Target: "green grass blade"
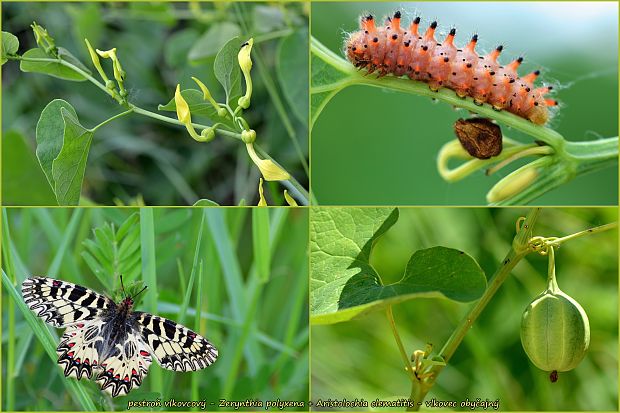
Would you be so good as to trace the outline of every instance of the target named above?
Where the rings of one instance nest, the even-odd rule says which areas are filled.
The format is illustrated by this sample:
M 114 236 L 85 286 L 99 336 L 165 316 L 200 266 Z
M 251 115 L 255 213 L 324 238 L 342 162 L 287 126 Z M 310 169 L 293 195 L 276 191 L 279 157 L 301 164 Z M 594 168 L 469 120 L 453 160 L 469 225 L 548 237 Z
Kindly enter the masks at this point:
M 14 410 L 15 404 L 14 378 L 16 369 L 15 354 L 15 308 L 9 304 L 7 317 L 8 329 L 7 356 L 7 360 L 6 375 L 7 379 L 6 384 L 6 410 L 10 411 Z M 5 248 L 11 248 L 10 242 L 9 229 L 6 209 L 3 209 L 3 214 L 2 236 L 3 240 L 2 244 Z M 14 276 L 14 267 L 12 261 L 12 254 L 6 253 L 6 249 L 2 252 L 5 265 L 9 273 L 13 275 L 11 282 L 15 283 Z
M 16 289 L 6 273 L 2 269 L 2 284 L 4 288 L 9 294 L 29 325 L 33 330 L 39 341 L 54 363 L 57 361 L 56 344 L 54 337 L 41 321 L 39 321 L 22 300 L 21 295 Z M 74 399 L 84 410 L 89 411 L 97 410 L 93 401 L 89 396 L 81 383 L 75 380 L 65 378 L 61 370 L 57 368 L 58 374 L 62 375 L 62 381 Z
M 245 215 L 246 209 L 235 209 L 230 211 L 238 215 L 232 215 L 232 227 L 229 231 L 224 218 L 224 211 L 220 208 L 210 208 L 205 211 L 211 236 L 216 248 L 223 273 L 223 277 L 233 317 L 238 323 L 245 323 L 245 316 L 248 305 L 248 288 L 244 286 L 239 262 L 234 252 L 236 247 L 232 237 L 238 233 L 237 228 L 241 228 L 242 219 Z M 247 341 L 246 354 L 246 361 L 251 374 L 255 374 L 263 357 L 260 349 L 253 337 L 249 337 Z M 222 359 L 220 368 L 224 371 L 229 371 L 229 365 L 233 359 Z M 240 332 L 234 331 L 230 339 L 232 343 L 237 341 Z
M 196 311 L 194 323 L 194 331 L 199 332 L 201 331 L 200 324 L 201 320 L 203 285 L 203 272 L 204 262 L 201 260 L 199 268 L 199 273 L 197 281 L 196 302 L 196 306 L 195 304 Z M 199 389 L 200 379 L 201 379 L 199 375 L 193 375 L 191 382 L 191 388 L 192 400 L 199 400 Z
M 204 213 L 203 213 L 197 238 L 192 267 L 191 269 L 189 282 L 181 306 L 179 310 L 178 321 L 181 324 L 185 324 L 185 320 L 187 312 L 193 289 L 193 286 L 196 275 L 196 269 L 198 266 L 198 259 L 200 255 L 201 246 L 204 229 Z M 166 395 L 170 394 L 170 392 L 173 376 L 169 376 L 165 383 Z
M 270 244 L 269 209 L 263 208 L 252 208 L 252 229 L 254 262 L 258 277 L 259 282 L 264 283 L 269 282 L 271 261 Z
M 67 251 L 72 240 L 77 230 L 83 210 L 79 208 L 75 208 L 72 215 L 69 223 L 66 229 L 63 233 L 60 242 L 59 247 L 47 271 L 50 276 L 57 277 L 63 260 L 67 255 Z
M 158 296 L 156 270 L 155 239 L 153 208 L 146 208 L 140 208 L 140 234 L 141 248 L 142 274 L 143 280 L 149 288 L 148 293 L 145 298 L 148 311 L 155 314 L 157 313 Z M 150 371 L 151 385 L 151 390 L 161 394 L 163 391 L 163 378 L 161 370 L 156 368 Z

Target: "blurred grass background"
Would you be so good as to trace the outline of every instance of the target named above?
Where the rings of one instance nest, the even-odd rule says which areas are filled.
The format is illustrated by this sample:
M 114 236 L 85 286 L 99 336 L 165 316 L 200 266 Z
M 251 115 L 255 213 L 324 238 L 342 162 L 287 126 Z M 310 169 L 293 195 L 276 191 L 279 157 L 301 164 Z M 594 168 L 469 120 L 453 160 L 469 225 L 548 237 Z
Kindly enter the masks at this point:
M 208 400 L 207 410 L 220 410 L 217 403 L 221 397 L 230 400 L 307 400 L 309 367 L 307 291 L 308 285 L 308 212 L 304 209 L 271 208 L 267 209 L 161 208 L 11 209 L 3 209 L 2 369 L 3 411 L 76 411 L 90 405 L 99 410 L 127 410 L 127 400 Z M 21 282 L 28 276 L 43 275 L 80 284 L 110 296 L 119 285 L 119 279 L 111 274 L 95 275 L 83 254 L 93 250 L 86 246 L 95 239 L 94 230 L 110 223 L 117 228 L 133 214 L 139 215 L 135 225 L 139 240 L 118 249 L 137 248 L 138 260 L 137 271 L 130 262 L 123 274 L 126 288 L 132 281 L 142 280 L 149 286 L 136 309 L 157 314 L 182 323 L 208 338 L 219 349 L 219 357 L 214 365 L 196 372 L 182 373 L 161 369 L 154 361 L 140 388 L 132 390 L 128 396 L 114 399 L 101 392 L 98 385 L 85 379 L 78 382 L 64 377 L 61 370 L 46 352 L 36 330 L 40 329 L 53 340 L 53 350 L 62 331 L 47 327 L 38 319 L 34 330 L 23 317 L 30 314 L 21 298 Z M 13 287 L 26 315 L 16 304 Z
M 177 82 L 184 88 L 197 88 L 190 76 L 201 78 L 218 101 L 224 101 L 224 91 L 212 73 L 215 54 L 227 40 L 226 33 L 238 32 L 243 40 L 255 36 L 252 105 L 243 115 L 257 134 L 257 142 L 307 188 L 308 180 L 304 164 L 308 155 L 307 102 L 308 72 L 302 61 L 280 58 L 281 46 L 286 39 L 308 38 L 308 7 L 298 3 L 192 3 L 161 3 L 139 2 L 117 3 L 10 3 L 2 6 L 2 29 L 18 36 L 20 43 L 19 54 L 36 46 L 30 25 L 34 21 L 46 28 L 59 46 L 67 48 L 93 70 L 84 41 L 86 36 L 95 48 L 105 50 L 115 47 L 127 75 L 125 85 L 130 94 L 129 101 L 154 112 L 173 97 Z M 183 128 L 138 115 L 133 115 L 110 123 L 95 134 L 88 161 L 82 195 L 93 202 L 106 205 L 139 203 L 143 199 L 147 205 L 191 205 L 199 198 L 207 198 L 224 205 L 237 205 L 243 199 L 249 204 L 256 204 L 259 173 L 251 162 L 243 145 L 231 138 L 219 137 L 208 145 L 195 142 Z M 3 123 L 3 205 L 57 205 L 35 156 L 35 127 L 41 111 L 53 99 L 62 98 L 74 106 L 83 125 L 91 127 L 122 111 L 116 102 L 88 82 L 70 82 L 40 74 L 20 72 L 18 62 L 9 62 L 2 67 Z M 270 205 L 284 203 L 280 185 L 274 182 L 265 188 Z M 207 118 L 195 117 L 196 123 L 213 124 Z M 165 115 L 176 118 L 175 112 L 160 112 Z M 304 90 L 306 95 L 297 96 L 292 93 Z M 308 45 L 304 40 L 300 44 L 301 50 Z
M 589 316 L 591 331 L 590 348 L 584 360 L 575 370 L 559 374 L 558 383 L 549 382 L 549 373 L 538 369 L 530 362 L 522 348 L 519 335 L 522 314 L 530 301 L 546 288 L 547 258 L 532 253 L 518 264 L 470 330 L 449 364 L 442 372 L 426 400 L 500 399 L 500 410 L 535 411 L 614 411 L 618 409 L 618 231 L 612 230 L 566 242 L 556 253 L 557 280 L 561 289 L 580 303 Z M 369 401 L 409 397 L 410 384 L 385 313 L 379 312 L 358 320 L 326 326 L 312 326 L 311 392 L 313 400 L 364 398 Z M 409 259 L 415 250 L 441 245 L 465 251 L 477 260 L 489 278 L 493 274 L 510 248 L 517 218 L 526 215 L 527 209 L 507 208 L 400 208 L 400 220 L 376 242 L 370 261 L 387 285 L 400 280 Z M 438 352 L 455 327 L 472 305 L 437 299 L 417 299 L 394 306 L 394 317 L 408 354 L 431 342 Z M 617 221 L 618 208 L 543 208 L 534 230 L 534 235 L 562 236 L 595 226 Z
M 314 2 L 312 6 L 312 35 L 341 56 L 346 34 L 359 29 L 359 16 L 369 12 L 380 20 L 400 9 L 407 25 L 417 15 L 421 15 L 423 28 L 437 19 L 440 40 L 453 27 L 457 28 L 456 45 L 465 45 L 474 33 L 479 33 L 478 53 L 488 52 L 501 43 L 505 47 L 499 62 L 507 63 L 519 56 L 526 57 L 519 73 L 542 69 L 541 80 L 554 85 L 561 108 L 549 125 L 570 141 L 591 140 L 618 135 L 618 2 L 428 2 L 406 3 Z M 443 103 L 434 103 L 428 98 L 362 86 L 354 86 L 339 92 L 322 111 L 312 130 L 312 186 L 319 203 L 343 205 L 484 205 L 487 191 L 512 169 L 502 170 L 488 178 L 482 170 L 459 182 L 450 184 L 442 180 L 436 169 L 436 156 L 441 146 L 454 138 L 453 123 L 459 118 L 467 118 L 469 114 Z M 616 205 L 618 197 L 618 172 L 615 166 L 576 179 L 534 201 L 535 205 Z M 502 126 L 504 135 L 529 143 L 532 138 Z

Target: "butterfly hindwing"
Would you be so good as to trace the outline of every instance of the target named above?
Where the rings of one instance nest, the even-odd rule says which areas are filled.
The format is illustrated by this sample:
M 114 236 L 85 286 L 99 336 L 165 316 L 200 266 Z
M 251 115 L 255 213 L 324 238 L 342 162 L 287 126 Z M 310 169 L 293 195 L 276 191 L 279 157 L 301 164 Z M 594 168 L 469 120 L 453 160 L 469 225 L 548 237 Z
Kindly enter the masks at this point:
M 152 360 L 151 356 L 147 347 L 140 336 L 136 332 L 132 332 L 128 336 L 127 340 L 122 343 L 118 343 L 112 348 L 110 353 L 101 365 L 102 369 L 96 380 L 103 390 L 115 397 L 128 394 L 131 389 L 139 387 L 147 373 Z
M 101 356 L 100 351 L 103 346 L 103 339 L 100 333 L 103 324 L 101 320 L 95 320 L 73 325 L 66 329 L 57 348 L 58 359 L 58 363 L 63 369 L 65 376 L 75 377 L 79 380 L 84 375 L 90 379 L 94 370 L 100 368 Z
M 82 286 L 63 281 L 42 277 L 32 277 L 25 280 L 22 284 L 22 295 L 25 302 L 32 311 L 46 322 L 58 328 L 64 328 L 85 321 L 93 320 L 100 315 L 102 311 L 115 304 L 106 297 Z
M 173 321 L 146 313 L 136 312 L 138 327 L 142 338 L 149 348 L 151 353 L 157 360 L 161 367 L 176 371 L 193 371 L 205 368 L 214 363 L 218 356 L 218 350 L 205 338 L 184 326 Z

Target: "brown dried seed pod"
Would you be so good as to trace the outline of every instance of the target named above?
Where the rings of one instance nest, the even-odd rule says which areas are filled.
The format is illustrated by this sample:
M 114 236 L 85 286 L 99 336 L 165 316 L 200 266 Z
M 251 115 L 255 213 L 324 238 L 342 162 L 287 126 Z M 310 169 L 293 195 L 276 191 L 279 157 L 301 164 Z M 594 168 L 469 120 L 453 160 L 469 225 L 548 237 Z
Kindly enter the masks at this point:
M 455 133 L 464 149 L 472 156 L 481 159 L 488 159 L 501 153 L 502 149 L 502 135 L 500 127 L 489 120 L 485 118 L 473 118 L 471 119 L 459 119 L 455 122 L 454 127 Z

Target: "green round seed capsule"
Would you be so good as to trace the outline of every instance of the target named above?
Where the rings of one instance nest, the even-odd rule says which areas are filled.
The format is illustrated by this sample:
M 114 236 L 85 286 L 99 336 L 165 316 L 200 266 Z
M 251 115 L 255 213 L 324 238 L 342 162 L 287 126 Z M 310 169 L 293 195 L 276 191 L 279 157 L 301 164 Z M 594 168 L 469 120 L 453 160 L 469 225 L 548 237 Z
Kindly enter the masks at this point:
M 547 290 L 533 300 L 528 306 L 523 314 L 521 328 L 521 341 L 524 349 L 532 363 L 542 370 L 553 372 L 561 372 L 571 370 L 579 364 L 586 354 L 590 340 L 590 331 L 588 318 L 584 310 L 574 299 L 563 292 L 555 284 L 555 288 Z

